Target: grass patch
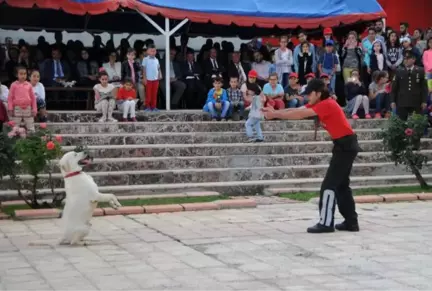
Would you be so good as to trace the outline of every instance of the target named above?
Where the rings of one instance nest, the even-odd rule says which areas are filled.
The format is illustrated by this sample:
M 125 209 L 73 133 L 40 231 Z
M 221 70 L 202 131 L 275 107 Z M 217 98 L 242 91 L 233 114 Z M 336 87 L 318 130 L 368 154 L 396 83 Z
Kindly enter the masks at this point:
M 426 191 L 419 186 L 402 186 L 400 187 L 396 187 L 374 188 L 369 188 L 353 190 L 353 194 L 356 196 L 365 195 L 374 195 L 387 194 L 410 193 L 421 193 Z M 303 201 L 308 201 L 313 198 L 319 197 L 319 192 L 301 192 L 297 193 L 284 193 L 279 195 L 280 197 L 294 200 Z
M 212 202 L 218 200 L 230 199 L 230 197 L 226 195 L 222 195 L 218 196 L 213 196 L 191 197 L 183 197 L 161 198 L 135 199 L 120 200 L 121 206 L 130 206 L 161 205 L 174 204 L 193 203 L 197 203 Z M 24 210 L 31 209 L 29 206 L 24 204 L 25 205 L 12 205 L 2 206 L 1 209 L 3 213 L 13 216 L 15 210 Z M 99 203 L 97 206 L 101 208 L 106 207 L 110 207 L 108 203 Z

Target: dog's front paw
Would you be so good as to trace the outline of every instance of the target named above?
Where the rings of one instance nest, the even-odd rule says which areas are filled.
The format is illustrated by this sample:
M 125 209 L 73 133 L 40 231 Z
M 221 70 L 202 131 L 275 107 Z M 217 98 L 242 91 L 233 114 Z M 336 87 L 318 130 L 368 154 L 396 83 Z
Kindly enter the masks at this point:
M 117 209 L 122 206 L 116 198 L 115 200 L 111 200 L 109 203 L 110 205 L 113 209 Z

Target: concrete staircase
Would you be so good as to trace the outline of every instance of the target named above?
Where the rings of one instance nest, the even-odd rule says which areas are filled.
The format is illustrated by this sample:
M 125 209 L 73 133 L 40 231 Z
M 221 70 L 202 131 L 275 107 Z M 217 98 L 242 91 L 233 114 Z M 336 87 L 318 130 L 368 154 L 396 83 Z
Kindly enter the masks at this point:
M 134 194 L 140 195 L 165 193 L 180 193 L 198 191 L 216 191 L 233 195 L 258 194 L 273 194 L 286 192 L 318 190 L 325 173 L 331 156 L 332 144 L 327 134 L 323 131 L 318 132 L 317 141 L 313 140 L 314 134 L 312 121 L 264 121 L 265 143 L 248 143 L 244 131 L 244 122 L 211 122 L 208 116 L 198 111 L 178 111 L 171 113 L 140 113 L 138 123 L 115 123 L 105 124 L 97 123 L 98 115 L 94 112 L 50 112 L 49 129 L 63 136 L 63 143 L 65 151 L 72 150 L 76 145 L 83 144 L 87 145 L 95 159 L 93 164 L 86 169 L 100 187 L 101 191 L 127 195 Z M 379 133 L 385 124 L 386 120 L 359 120 L 351 121 L 359 137 L 363 152 L 359 154 L 352 172 L 352 188 L 372 187 L 382 187 L 392 185 L 416 185 L 415 177 L 405 170 L 403 166 L 395 166 L 382 151 L 382 142 L 379 138 Z M 10 182 L 6 179 L 0 183 L 0 199 L 12 199 L 16 194 L 10 187 Z M 57 165 L 53 176 L 55 191 L 63 191 L 63 181 Z M 49 193 L 48 176 L 42 174 L 40 181 L 41 194 Z M 432 158 L 432 139 L 426 139 L 422 141 L 425 154 Z M 432 180 L 432 166 L 428 165 L 423 170 L 426 180 Z M 30 176 L 22 175 L 22 180 L 30 180 Z

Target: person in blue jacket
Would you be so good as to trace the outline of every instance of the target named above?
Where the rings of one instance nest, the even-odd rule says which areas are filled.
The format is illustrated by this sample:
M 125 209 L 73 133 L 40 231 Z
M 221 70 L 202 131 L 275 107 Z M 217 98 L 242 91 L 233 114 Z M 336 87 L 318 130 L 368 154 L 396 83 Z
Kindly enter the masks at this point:
M 213 121 L 220 119 L 225 122 L 230 108 L 230 104 L 228 96 L 226 90 L 222 88 L 222 78 L 216 77 L 213 81 L 213 87 L 208 93 L 207 99 L 203 109 L 206 112 L 210 113 Z

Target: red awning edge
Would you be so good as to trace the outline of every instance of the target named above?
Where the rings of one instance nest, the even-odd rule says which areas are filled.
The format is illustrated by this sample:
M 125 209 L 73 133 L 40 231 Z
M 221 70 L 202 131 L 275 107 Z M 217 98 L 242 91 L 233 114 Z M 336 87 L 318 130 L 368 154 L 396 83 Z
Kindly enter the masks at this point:
M 70 0 L 0 0 L 0 3 L 5 2 L 10 6 L 22 8 L 31 8 L 35 6 L 40 8 L 62 10 L 67 13 L 79 15 L 92 14 L 90 15 L 102 14 L 111 11 L 116 11 L 119 7 L 123 7 L 135 10 L 151 15 L 162 15 L 171 19 L 181 20 L 187 18 L 192 22 L 203 23 L 210 23 L 221 25 L 235 25 L 243 27 L 254 26 L 262 28 L 272 28 L 276 27 L 284 29 L 301 27 L 307 29 L 322 27 L 335 27 L 342 23 L 347 24 L 362 21 L 372 21 L 381 18 L 386 17 L 386 13 L 383 11 L 375 13 L 346 15 L 330 17 L 314 18 L 274 18 L 241 16 L 226 14 L 218 14 L 179 10 L 178 9 L 154 7 L 134 0 L 114 0 L 96 4 L 88 3 L 84 4 L 68 1 Z

